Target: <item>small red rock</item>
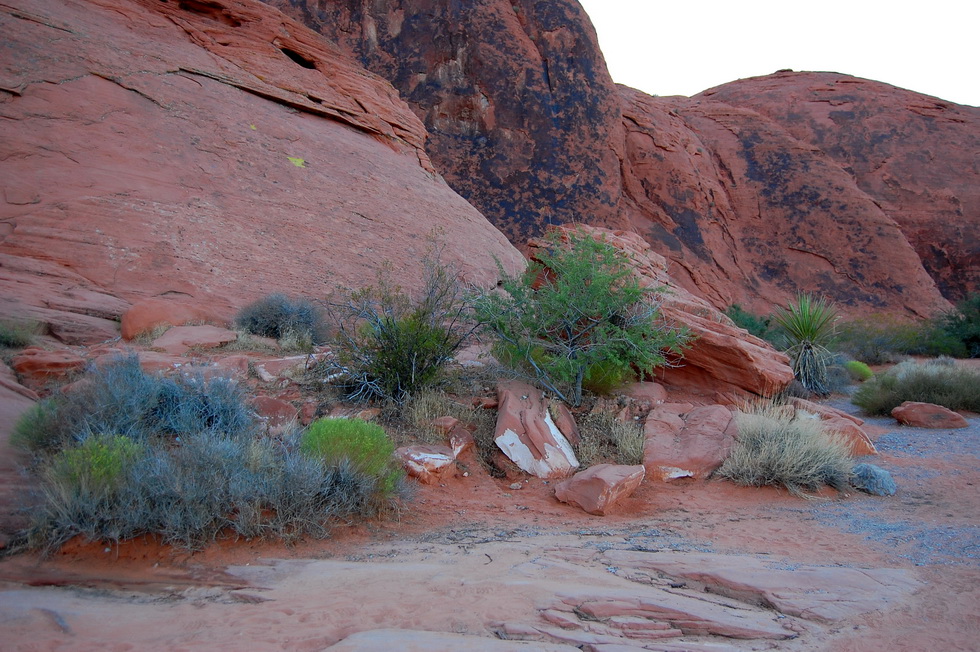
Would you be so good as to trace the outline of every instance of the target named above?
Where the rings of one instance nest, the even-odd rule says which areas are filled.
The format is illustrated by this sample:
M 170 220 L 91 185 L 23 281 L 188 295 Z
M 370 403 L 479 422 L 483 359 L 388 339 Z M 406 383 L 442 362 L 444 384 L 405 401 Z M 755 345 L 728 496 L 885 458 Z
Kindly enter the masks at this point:
M 646 472 L 642 465 L 630 466 L 607 464 L 601 464 L 589 468 L 576 474 L 572 477 L 557 484 L 554 490 L 557 500 L 578 506 L 588 513 L 596 515 L 604 515 L 619 502 L 632 494 L 640 485 Z
M 939 429 L 950 429 L 963 428 L 969 425 L 964 417 L 942 406 L 928 403 L 906 401 L 891 411 L 891 415 L 902 424 L 917 427 Z
M 409 476 L 417 478 L 422 484 L 435 484 L 452 476 L 455 472 L 455 458 L 452 450 L 446 446 L 434 445 L 417 445 L 398 448 L 395 452 L 395 457 L 399 460 Z

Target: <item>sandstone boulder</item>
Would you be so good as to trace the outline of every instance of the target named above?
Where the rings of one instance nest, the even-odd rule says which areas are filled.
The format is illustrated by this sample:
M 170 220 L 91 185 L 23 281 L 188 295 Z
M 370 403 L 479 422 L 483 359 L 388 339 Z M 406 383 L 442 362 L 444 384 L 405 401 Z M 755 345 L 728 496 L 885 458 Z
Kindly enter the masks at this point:
M 579 465 L 567 436 L 559 429 L 551 415 L 548 402 L 539 390 L 523 382 L 512 381 L 498 384 L 498 415 L 495 432 L 495 441 L 502 452 L 523 471 L 541 478 L 562 478 L 573 472 Z
M 153 349 L 159 349 L 169 354 L 178 355 L 188 352 L 193 348 L 207 349 L 216 348 L 237 340 L 237 333 L 228 329 L 206 325 L 204 326 L 179 326 L 168 329 L 165 333 L 153 341 L 151 345 Z
M 835 432 L 843 438 L 849 446 L 851 454 L 855 456 L 874 455 L 878 454 L 877 449 L 863 427 L 864 420 L 837 409 L 800 398 L 794 397 L 789 399 L 788 405 L 792 406 L 795 415 L 810 415 L 820 419 L 827 430 Z
M 557 484 L 555 488 L 555 495 L 558 500 L 574 505 L 593 515 L 604 515 L 622 500 L 630 496 L 641 484 L 646 471 L 642 465 L 630 466 L 607 464 L 599 464 L 577 473 L 572 477 Z
M 86 359 L 73 351 L 65 349 L 49 350 L 38 347 L 27 347 L 15 356 L 11 362 L 13 370 L 30 385 L 37 386 L 53 380 L 63 380 L 71 374 L 82 370 L 86 364 Z
M 152 298 L 137 302 L 122 315 L 121 326 L 121 334 L 124 340 L 130 340 L 141 334 L 149 332 L 160 326 L 181 326 L 195 322 L 202 323 L 220 321 L 213 310 L 203 306 L 156 298 Z
M 395 456 L 400 462 L 408 475 L 417 479 L 424 484 L 436 484 L 452 476 L 455 471 L 455 454 L 451 448 L 439 445 L 414 445 L 398 448 L 395 452 Z
M 891 415 L 901 424 L 915 427 L 939 429 L 952 429 L 968 427 L 967 419 L 957 413 L 942 406 L 928 403 L 906 401 L 891 411 Z
M 652 479 L 667 481 L 682 478 L 705 479 L 720 466 L 728 455 L 734 442 L 735 426 L 732 413 L 726 406 L 715 405 L 693 408 L 683 419 L 661 408 L 650 413 L 645 424 L 644 466 Z

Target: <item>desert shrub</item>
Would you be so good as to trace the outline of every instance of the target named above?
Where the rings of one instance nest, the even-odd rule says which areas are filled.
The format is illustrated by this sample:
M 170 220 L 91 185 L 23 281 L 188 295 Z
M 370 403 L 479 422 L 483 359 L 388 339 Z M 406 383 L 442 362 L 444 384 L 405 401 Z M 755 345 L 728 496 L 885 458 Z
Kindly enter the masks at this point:
M 637 380 L 637 375 L 632 367 L 625 367 L 610 361 L 600 360 L 590 366 L 586 371 L 582 384 L 583 388 L 597 395 L 610 395 L 616 390 Z
M 206 379 L 188 374 L 172 378 L 143 373 L 137 355 L 127 355 L 93 366 L 68 394 L 40 402 L 20 418 L 15 428 L 14 442 L 38 453 L 55 451 L 98 434 L 122 435 L 137 440 L 144 440 L 156 436 L 174 436 L 199 432 L 223 433 L 232 436 L 248 436 L 254 432 L 256 421 L 246 402 L 244 390 L 233 381 L 225 378 Z
M 845 368 L 853 380 L 862 382 L 871 379 L 874 375 L 874 374 L 868 365 L 863 362 L 855 360 L 850 360 L 844 363 Z
M 446 365 L 474 328 L 466 320 L 469 309 L 455 269 L 441 263 L 438 248 L 423 258 L 423 280 L 420 292 L 412 293 L 392 282 L 390 269 L 381 271 L 375 286 L 351 293 L 341 300 L 330 300 L 328 310 L 336 332 L 333 341 L 336 357 L 330 372 L 341 375 L 349 397 L 355 399 L 382 399 L 402 403 L 410 396 L 437 381 Z
M 941 316 L 938 320 L 938 327 L 945 336 L 961 345 L 963 355 L 973 358 L 980 357 L 980 293 L 976 293 L 959 303 L 953 311 Z
M 933 403 L 954 410 L 980 411 L 980 370 L 942 362 L 918 363 L 906 361 L 883 373 L 878 374 L 861 385 L 852 397 L 852 401 L 870 415 L 887 415 L 896 407 L 906 401 Z
M 35 546 L 51 550 L 78 534 L 92 540 L 114 542 L 145 534 L 158 535 L 163 543 L 196 550 L 221 536 L 274 537 L 290 540 L 303 535 L 326 536 L 333 521 L 377 512 L 376 479 L 357 470 L 348 462 L 330 465 L 269 440 L 235 438 L 213 432 L 183 436 L 177 445 L 159 440 L 144 445 L 123 437 L 91 437 L 78 447 L 62 451 L 43 469 L 41 487 L 43 501 L 34 511 L 29 541 Z
M 0 320 L 0 347 L 11 348 L 21 348 L 29 346 L 32 344 L 40 329 L 39 325 L 35 322 L 31 321 L 5 320 Z
M 795 495 L 803 495 L 807 491 L 816 491 L 824 484 L 842 491 L 848 487 L 853 462 L 848 444 L 835 433 L 829 432 L 822 426 L 819 419 L 805 417 L 793 418 L 790 411 L 771 405 L 746 407 L 736 413 L 738 436 L 730 454 L 715 474 L 739 484 L 750 486 L 784 486 Z
M 637 465 L 643 463 L 643 450 L 645 435 L 642 424 L 635 421 L 621 421 L 614 413 L 603 411 L 594 411 L 579 421 L 580 440 L 575 449 L 576 456 L 583 468 L 602 462 L 609 462 L 626 465 Z
M 456 418 L 465 426 L 478 429 L 487 427 L 490 420 L 488 410 L 461 403 L 443 392 L 429 389 L 411 396 L 402 407 L 401 413 L 406 424 L 411 428 L 417 439 L 427 443 L 445 443 L 447 437 L 431 424 L 434 420 L 444 416 L 450 416 Z
M 913 321 L 886 314 L 878 314 L 838 323 L 835 348 L 862 362 L 869 364 L 882 364 L 894 362 L 908 355 L 952 355 L 962 357 L 966 354 L 966 348 L 959 340 L 936 323 L 928 321 Z
M 625 255 L 609 243 L 584 233 L 569 233 L 565 243 L 560 232 L 554 232 L 548 237 L 546 249 L 516 278 L 501 270 L 503 293 L 486 293 L 475 303 L 479 320 L 496 339 L 495 352 L 502 363 L 510 365 L 514 372 L 536 382 L 559 398 L 575 406 L 581 405 L 583 384 L 591 369 L 600 365 L 606 377 L 624 377 L 635 367 L 645 372 L 667 363 L 665 352 L 679 352 L 686 340 L 686 333 L 670 327 L 659 318 L 657 291 L 642 288 Z
M 381 426 L 358 419 L 335 419 L 327 418 L 314 421 L 302 436 L 299 450 L 309 457 L 322 460 L 328 467 L 338 467 L 346 464 L 356 471 L 375 482 L 374 491 L 382 499 L 392 496 L 397 492 L 403 473 L 393 460 L 394 445 Z
M 280 293 L 273 293 L 248 305 L 240 310 L 234 321 L 236 327 L 251 334 L 282 340 L 292 340 L 293 346 L 287 348 L 300 348 L 299 345 L 308 342 L 310 346 L 323 342 L 326 338 L 326 329 L 322 310 L 308 299 L 294 299 Z
M 790 358 L 795 377 L 809 391 L 819 395 L 825 395 L 831 392 L 828 383 L 827 367 L 831 354 L 828 347 L 834 336 L 834 327 L 837 316 L 836 309 L 824 299 L 807 294 L 799 294 L 794 302 L 790 302 L 787 307 L 776 312 L 773 318 L 788 339 L 788 347 L 786 351 Z
M 772 323 L 772 315 L 764 316 L 756 315 L 745 310 L 738 304 L 731 304 L 724 312 L 737 326 L 747 331 L 752 335 L 768 341 L 773 344 L 777 337 L 777 333 Z

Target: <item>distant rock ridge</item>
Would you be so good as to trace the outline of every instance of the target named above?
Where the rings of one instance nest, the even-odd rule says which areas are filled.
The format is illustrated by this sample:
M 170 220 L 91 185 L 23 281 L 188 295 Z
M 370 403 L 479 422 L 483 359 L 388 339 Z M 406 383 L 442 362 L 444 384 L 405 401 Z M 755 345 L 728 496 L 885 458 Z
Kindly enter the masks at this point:
M 654 98 L 612 83 L 587 16 L 575 1 L 494 0 L 458 4 L 447 0 L 377 0 L 369 4 L 332 0 L 268 0 L 329 37 L 373 71 L 389 79 L 429 129 L 428 151 L 440 174 L 519 246 L 551 224 L 580 222 L 637 232 L 671 262 L 671 271 L 685 288 L 721 307 L 734 302 L 765 312 L 802 290 L 823 293 L 837 301 L 845 312 L 885 311 L 922 317 L 950 307 L 947 301 L 979 289 L 975 226 L 980 218 L 977 152 L 980 109 L 961 107 L 882 84 L 831 73 L 781 73 L 718 87 L 693 98 Z

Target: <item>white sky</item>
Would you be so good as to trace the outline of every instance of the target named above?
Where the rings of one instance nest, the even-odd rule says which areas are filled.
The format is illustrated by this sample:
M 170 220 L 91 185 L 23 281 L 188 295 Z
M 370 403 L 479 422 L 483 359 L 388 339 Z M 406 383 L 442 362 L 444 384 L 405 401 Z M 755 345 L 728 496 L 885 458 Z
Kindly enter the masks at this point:
M 797 0 L 579 0 L 594 23 L 613 80 L 655 95 L 690 95 L 736 79 L 768 74 L 784 68 L 800 71 L 831 71 L 876 80 L 961 104 L 980 106 L 980 0 L 824 0 L 814 3 Z

